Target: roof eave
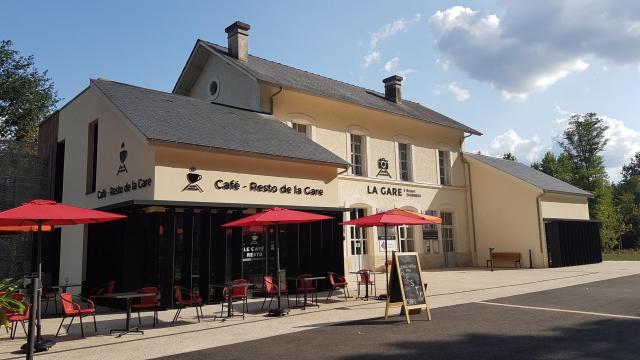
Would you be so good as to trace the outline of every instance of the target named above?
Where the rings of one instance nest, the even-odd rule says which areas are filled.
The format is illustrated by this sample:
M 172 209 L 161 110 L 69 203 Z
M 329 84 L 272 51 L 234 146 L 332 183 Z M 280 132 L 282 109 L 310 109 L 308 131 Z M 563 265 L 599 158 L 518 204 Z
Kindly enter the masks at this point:
M 377 111 L 398 116 L 409 119 L 424 122 L 436 126 L 440 126 L 465 132 L 473 135 L 482 136 L 482 133 L 474 129 L 467 126 L 464 128 L 451 126 L 440 124 L 421 118 L 413 117 L 401 114 L 395 112 L 387 111 L 377 108 L 360 104 L 358 104 L 344 100 L 339 99 L 325 96 L 295 88 L 257 78 L 260 83 L 270 86 L 274 86 L 281 87 L 288 90 L 310 95 L 324 98 L 329 100 L 336 101 L 346 104 L 362 107 L 370 110 Z
M 265 158 L 278 160 L 291 161 L 319 165 L 334 167 L 342 169 L 348 169 L 351 165 L 346 162 L 333 162 L 317 160 L 307 159 L 266 154 L 248 151 L 236 150 L 198 144 L 195 144 L 169 140 L 148 138 L 150 145 L 165 146 L 190 147 L 194 148 L 205 149 L 223 153 Z
M 581 197 L 594 198 L 594 194 L 587 192 L 583 193 L 564 191 L 552 190 L 546 189 L 542 189 L 544 194 L 545 193 L 556 194 L 564 195 L 577 196 Z

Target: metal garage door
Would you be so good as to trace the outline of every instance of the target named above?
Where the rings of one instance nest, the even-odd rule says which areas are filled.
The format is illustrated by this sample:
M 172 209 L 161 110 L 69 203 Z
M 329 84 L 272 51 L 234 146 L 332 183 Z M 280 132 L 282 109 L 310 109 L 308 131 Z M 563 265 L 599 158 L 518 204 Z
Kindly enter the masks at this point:
M 599 221 L 579 220 L 553 219 L 544 219 L 549 263 L 549 267 L 559 267 L 589 264 L 602 262 L 602 256 L 600 234 L 600 225 Z

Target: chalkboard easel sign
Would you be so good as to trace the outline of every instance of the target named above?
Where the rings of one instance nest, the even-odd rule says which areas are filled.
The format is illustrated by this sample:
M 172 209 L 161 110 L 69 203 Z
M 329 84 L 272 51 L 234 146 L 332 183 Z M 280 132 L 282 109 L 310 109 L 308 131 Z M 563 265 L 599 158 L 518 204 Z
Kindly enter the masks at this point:
M 418 254 L 414 252 L 394 252 L 393 254 L 388 287 L 388 293 L 385 311 L 385 319 L 388 319 L 388 312 L 390 307 L 402 307 L 402 311 L 406 317 L 407 323 L 410 323 L 410 314 L 411 310 L 422 309 L 426 309 L 429 320 L 431 320 L 430 311 L 428 307 L 426 295 L 426 285 L 423 279 Z

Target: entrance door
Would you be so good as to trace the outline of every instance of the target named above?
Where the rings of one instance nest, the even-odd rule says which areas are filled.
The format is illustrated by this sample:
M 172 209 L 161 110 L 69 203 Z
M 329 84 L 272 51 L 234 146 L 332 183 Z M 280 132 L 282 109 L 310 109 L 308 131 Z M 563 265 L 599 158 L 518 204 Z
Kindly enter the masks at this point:
M 446 267 L 454 267 L 455 263 L 454 252 L 455 252 L 454 245 L 454 235 L 453 220 L 452 213 L 448 212 L 441 212 L 442 224 L 442 241 L 444 258 L 444 262 Z
M 368 245 L 366 228 L 359 228 L 355 226 L 350 226 L 350 241 L 351 271 L 357 271 L 363 269 L 370 269 L 370 264 L 368 252 Z M 355 209 L 351 209 L 350 214 L 350 219 L 355 219 L 366 216 L 366 209 L 357 208 Z

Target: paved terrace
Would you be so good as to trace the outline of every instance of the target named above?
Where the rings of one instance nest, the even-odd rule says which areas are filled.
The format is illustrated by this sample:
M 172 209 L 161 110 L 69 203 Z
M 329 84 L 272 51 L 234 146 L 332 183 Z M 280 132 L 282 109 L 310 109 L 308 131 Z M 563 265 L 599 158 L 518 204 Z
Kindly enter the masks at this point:
M 160 326 L 155 329 L 151 329 L 152 319 L 150 313 L 143 314 L 144 335 L 133 334 L 118 338 L 109 335 L 108 329 L 123 327 L 125 314 L 121 313 L 104 313 L 97 316 L 99 333 L 95 336 L 88 317 L 85 327 L 87 338 L 83 339 L 79 337 L 79 327 L 74 323 L 70 333 L 57 338 L 58 343 L 49 352 L 37 354 L 42 359 L 82 358 L 101 359 L 114 359 L 151 358 L 199 350 L 323 327 L 343 322 L 381 317 L 384 312 L 384 303 L 377 301 L 357 301 L 350 298 L 347 302 L 337 296 L 329 301 L 321 301 L 321 308 L 294 309 L 289 316 L 281 318 L 267 318 L 259 309 L 262 299 L 250 300 L 250 313 L 244 321 L 239 317 L 224 321 L 212 318 L 213 313 L 220 314 L 220 305 L 204 306 L 205 320 L 197 324 L 193 308 L 184 310 L 180 321 L 172 326 L 170 322 L 175 312 L 171 310 L 160 312 Z M 605 262 L 600 264 L 556 269 L 534 269 L 502 270 L 491 272 L 481 269 L 434 270 L 425 272 L 429 287 L 429 302 L 432 308 L 490 300 L 495 298 L 518 295 L 633 275 L 640 274 L 640 262 Z M 23 336 L 11 342 L 3 331 L 0 336 L 0 359 L 20 359 L 24 356 L 14 351 L 25 341 Z M 57 317 L 43 320 L 43 334 L 53 337 L 60 321 Z M 384 277 L 378 278 L 378 291 L 383 291 Z M 355 297 L 355 288 L 351 287 L 351 295 Z M 137 325 L 137 319 L 134 314 L 132 321 Z M 434 316 L 434 322 L 443 321 Z

